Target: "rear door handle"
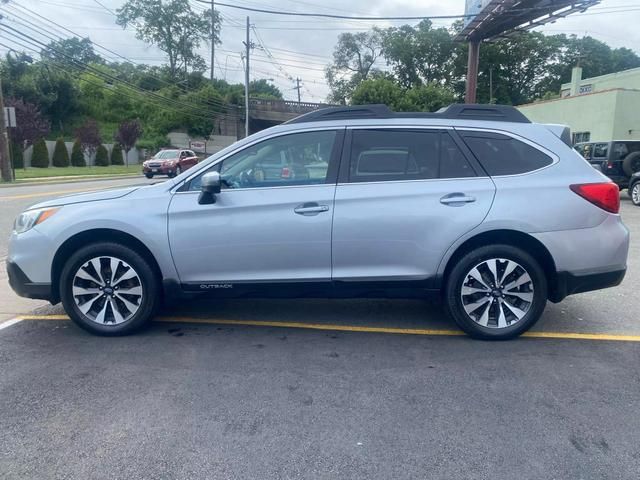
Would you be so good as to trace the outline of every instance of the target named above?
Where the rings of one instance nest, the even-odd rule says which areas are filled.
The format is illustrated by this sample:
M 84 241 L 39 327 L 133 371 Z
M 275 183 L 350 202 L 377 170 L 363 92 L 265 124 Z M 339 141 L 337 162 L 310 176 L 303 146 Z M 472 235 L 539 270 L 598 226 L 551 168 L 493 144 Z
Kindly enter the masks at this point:
M 461 206 L 467 203 L 471 203 L 476 201 L 476 198 L 472 196 L 469 196 L 463 193 L 459 193 L 455 192 L 457 193 L 452 193 L 441 197 L 440 202 L 442 204 L 452 206 Z
M 329 210 L 329 206 L 325 205 L 320 205 L 315 202 L 305 203 L 300 205 L 294 209 L 295 213 L 300 215 L 311 216 L 316 215 L 323 212 L 327 212 Z

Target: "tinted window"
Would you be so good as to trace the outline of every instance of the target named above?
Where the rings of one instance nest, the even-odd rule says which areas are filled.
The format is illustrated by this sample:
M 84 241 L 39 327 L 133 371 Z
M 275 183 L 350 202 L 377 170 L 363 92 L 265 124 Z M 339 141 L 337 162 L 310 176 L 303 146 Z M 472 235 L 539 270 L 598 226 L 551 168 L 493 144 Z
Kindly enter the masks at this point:
M 272 187 L 277 186 L 322 184 L 326 182 L 328 169 L 336 137 L 336 131 L 317 131 L 286 135 L 267 140 L 247 148 L 227 158 L 208 171 L 215 169 L 220 171 L 225 189 Z M 200 190 L 201 175 L 191 181 L 189 190 Z
M 475 173 L 448 133 L 436 131 L 369 130 L 353 130 L 349 177 L 350 182 L 359 182 L 451 178 L 472 177 Z
M 521 174 L 539 169 L 554 163 L 552 158 L 533 147 L 525 143 L 507 136 L 485 132 L 461 132 L 462 136 L 473 153 L 490 176 Z
M 594 145 L 593 156 L 595 158 L 606 158 L 608 155 L 608 144 L 606 143 L 599 143 Z

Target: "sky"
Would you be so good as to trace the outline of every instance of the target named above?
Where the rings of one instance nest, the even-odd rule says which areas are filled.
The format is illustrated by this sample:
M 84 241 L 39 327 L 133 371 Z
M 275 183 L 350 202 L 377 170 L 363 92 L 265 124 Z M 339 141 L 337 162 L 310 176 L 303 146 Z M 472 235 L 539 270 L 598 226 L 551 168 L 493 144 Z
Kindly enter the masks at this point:
M 246 15 L 252 24 L 251 39 L 258 47 L 252 51 L 251 79 L 268 78 L 282 91 L 286 99 L 296 99 L 295 78 L 302 79 L 301 101 L 320 102 L 325 100 L 329 90 L 324 77 L 324 68 L 330 61 L 339 33 L 365 31 L 375 25 L 385 27 L 418 22 L 396 21 L 363 21 L 279 16 L 261 13 L 247 12 L 229 7 L 217 6 L 222 18 L 221 45 L 216 47 L 215 76 L 231 82 L 243 82 L 244 75 L 240 53 L 244 45 Z M 17 14 L 25 18 L 25 12 L 10 4 L 18 4 L 58 24 L 52 26 L 58 35 L 72 36 L 63 27 L 81 36 L 88 36 L 94 42 L 136 63 L 161 64 L 166 62 L 165 54 L 157 48 L 136 39 L 133 26 L 125 30 L 115 24 L 115 16 L 107 10 L 115 11 L 126 0 L 13 0 L 4 11 L 8 16 L 5 22 L 18 24 Z M 465 0 L 226 0 L 233 5 L 290 11 L 328 13 L 344 15 L 393 16 L 460 15 L 464 13 Z M 588 11 L 536 29 L 549 34 L 565 33 L 579 36 L 590 35 L 614 47 L 627 47 L 640 54 L 640 0 L 605 0 Z M 208 6 L 194 0 L 190 0 L 194 10 L 199 11 Z M 97 49 L 106 59 L 123 61 L 113 54 Z M 209 62 L 209 46 L 203 44 L 200 53 Z M 10 32 L 0 29 L 0 38 L 10 41 Z M 449 26 L 452 21 L 438 20 L 433 23 L 438 26 Z M 378 68 L 384 68 L 384 61 L 379 61 Z

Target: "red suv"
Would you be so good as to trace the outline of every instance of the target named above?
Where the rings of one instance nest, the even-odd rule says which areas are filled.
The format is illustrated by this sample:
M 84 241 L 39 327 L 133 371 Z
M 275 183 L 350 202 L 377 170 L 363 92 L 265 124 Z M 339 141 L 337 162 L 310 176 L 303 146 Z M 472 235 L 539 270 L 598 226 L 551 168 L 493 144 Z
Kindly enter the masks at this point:
M 159 151 L 155 156 L 143 163 L 143 173 L 147 178 L 151 178 L 155 175 L 166 175 L 171 178 L 190 168 L 198 163 L 198 158 L 192 150 L 167 149 Z

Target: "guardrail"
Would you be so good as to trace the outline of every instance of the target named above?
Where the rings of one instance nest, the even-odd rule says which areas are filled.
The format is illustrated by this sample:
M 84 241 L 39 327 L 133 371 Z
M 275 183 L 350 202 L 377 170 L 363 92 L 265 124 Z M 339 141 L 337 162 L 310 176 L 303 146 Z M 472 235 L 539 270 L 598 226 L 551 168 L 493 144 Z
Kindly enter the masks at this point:
M 251 110 L 267 110 L 281 112 L 287 112 L 296 113 L 312 111 L 329 106 L 328 104 L 305 102 L 301 102 L 282 100 L 275 100 L 254 98 L 250 98 L 249 102 Z

